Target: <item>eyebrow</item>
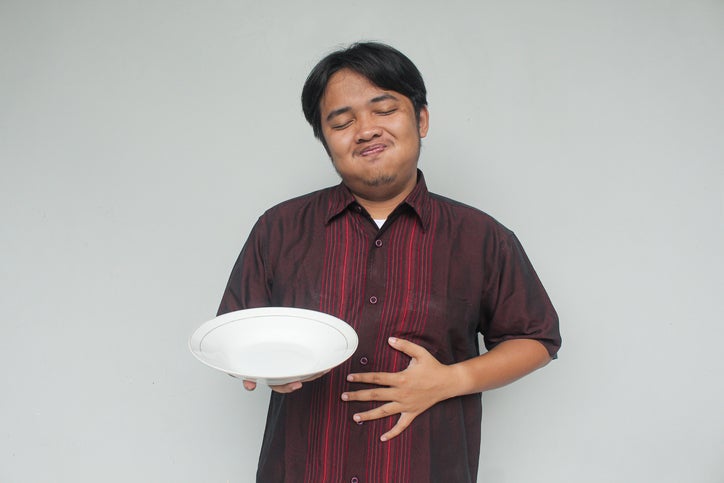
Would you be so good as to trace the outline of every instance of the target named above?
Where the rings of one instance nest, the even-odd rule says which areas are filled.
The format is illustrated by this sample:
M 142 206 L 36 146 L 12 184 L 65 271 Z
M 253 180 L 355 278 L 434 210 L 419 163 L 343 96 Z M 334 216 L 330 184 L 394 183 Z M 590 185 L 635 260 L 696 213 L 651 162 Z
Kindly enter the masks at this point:
M 379 96 L 373 98 L 369 101 L 369 105 L 387 100 L 398 100 L 398 98 L 388 93 L 386 93 Z M 337 116 L 345 113 L 351 110 L 351 107 L 347 106 L 332 111 L 327 115 L 326 120 L 328 122 L 332 119 Z

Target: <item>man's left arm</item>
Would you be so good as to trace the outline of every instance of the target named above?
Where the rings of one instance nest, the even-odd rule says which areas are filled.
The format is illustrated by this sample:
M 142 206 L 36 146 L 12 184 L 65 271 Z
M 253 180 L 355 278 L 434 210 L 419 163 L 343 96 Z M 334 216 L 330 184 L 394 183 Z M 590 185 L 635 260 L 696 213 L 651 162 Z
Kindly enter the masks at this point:
M 547 349 L 541 342 L 531 339 L 512 339 L 500 343 L 485 354 L 451 365 L 442 364 L 423 347 L 406 340 L 390 338 L 388 342 L 392 348 L 401 351 L 412 358 L 406 370 L 395 373 L 376 372 L 351 374 L 347 377 L 350 382 L 375 384 L 381 387 L 343 393 L 341 397 L 346 401 L 379 401 L 385 403 L 371 410 L 356 414 L 352 417 L 358 422 L 378 419 L 399 414 L 399 418 L 394 427 L 380 437 L 384 442 L 397 436 L 407 428 L 417 416 L 439 402 L 450 398 L 494 389 L 508 384 L 546 365 L 551 359 Z

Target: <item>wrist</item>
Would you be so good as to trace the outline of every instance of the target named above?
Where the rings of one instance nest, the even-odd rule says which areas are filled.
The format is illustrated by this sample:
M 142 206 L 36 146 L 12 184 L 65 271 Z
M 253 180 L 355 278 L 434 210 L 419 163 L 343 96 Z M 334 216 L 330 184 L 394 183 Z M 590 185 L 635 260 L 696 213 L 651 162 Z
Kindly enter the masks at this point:
M 473 382 L 470 376 L 468 367 L 463 363 L 455 363 L 448 366 L 449 370 L 448 379 L 447 377 L 448 383 L 446 386 L 446 399 L 464 395 L 476 392 L 473 386 Z

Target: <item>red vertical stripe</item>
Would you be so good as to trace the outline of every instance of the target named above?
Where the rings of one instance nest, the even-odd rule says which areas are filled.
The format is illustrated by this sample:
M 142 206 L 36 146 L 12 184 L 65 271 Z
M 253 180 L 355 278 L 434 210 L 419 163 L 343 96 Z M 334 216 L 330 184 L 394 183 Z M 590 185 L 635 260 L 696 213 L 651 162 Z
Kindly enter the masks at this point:
M 373 350 L 377 357 L 371 370 L 386 370 L 392 372 L 404 370 L 408 360 L 407 356 L 388 347 L 387 338 L 392 335 L 414 338 L 425 330 L 431 286 L 432 229 L 424 232 L 415 217 L 400 216 L 383 232 L 384 244 L 382 250 L 374 246 L 371 230 L 365 224 L 370 221 L 357 216 L 344 216 L 333 220 L 327 225 L 319 310 L 340 317 L 357 329 L 360 323 L 377 325 L 378 331 Z M 345 477 L 343 465 L 347 452 L 360 442 L 350 441 L 350 413 L 345 405 L 336 400 L 339 395 L 329 390 L 330 385 L 321 384 L 314 387 L 318 393 L 313 396 L 309 410 L 309 435 L 305 482 L 339 482 Z M 367 431 L 366 448 L 360 448 L 366 455 L 364 481 L 383 482 L 410 481 L 415 422 L 398 437 L 383 444 L 379 439 L 380 435 L 396 424 L 399 414 L 388 418 L 364 423 Z M 360 307 L 365 307 L 369 295 L 377 295 L 381 305 L 379 320 L 360 320 Z M 342 387 L 350 365 L 349 360 L 345 365 L 328 375 L 332 387 Z M 373 250 L 375 268 L 367 265 Z M 377 281 L 367 279 L 370 273 L 383 278 Z M 371 293 L 372 287 L 382 287 L 382 292 Z M 368 286 L 368 281 L 377 284 Z M 378 271 L 386 265 L 384 272 Z

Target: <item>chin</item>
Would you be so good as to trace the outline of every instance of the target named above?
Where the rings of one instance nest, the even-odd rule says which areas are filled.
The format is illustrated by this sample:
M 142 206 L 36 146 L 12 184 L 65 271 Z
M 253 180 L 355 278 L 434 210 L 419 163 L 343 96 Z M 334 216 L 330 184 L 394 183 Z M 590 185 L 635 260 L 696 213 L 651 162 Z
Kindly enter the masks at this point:
M 395 182 L 397 176 L 391 175 L 384 175 L 371 178 L 366 178 L 362 179 L 363 184 L 370 187 L 375 187 L 389 185 Z

